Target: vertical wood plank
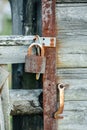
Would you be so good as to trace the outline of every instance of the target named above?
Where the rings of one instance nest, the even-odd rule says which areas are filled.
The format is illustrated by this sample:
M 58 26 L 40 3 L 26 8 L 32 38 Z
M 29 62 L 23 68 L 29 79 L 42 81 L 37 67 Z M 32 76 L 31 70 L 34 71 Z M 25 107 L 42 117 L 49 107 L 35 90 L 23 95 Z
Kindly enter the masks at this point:
M 12 21 L 12 34 L 15 35 L 21 35 L 23 34 L 22 30 L 23 32 L 22 28 L 23 30 L 23 0 L 18 1 L 20 0 L 9 0 L 10 2 L 11 7 Z M 15 89 L 20 89 L 22 85 L 22 75 L 23 71 L 22 73 L 23 69 L 23 65 L 21 64 L 12 64 L 12 88 Z M 13 116 L 12 120 L 13 122 L 13 130 L 17 130 L 22 129 L 22 123 L 21 125 L 22 121 L 22 118 L 19 114 L 19 116 Z
M 3 111 L 2 108 L 1 95 L 0 93 L 0 130 L 5 130 L 4 117 Z
M 56 110 L 56 99 L 57 101 L 56 94 L 56 81 L 55 76 L 56 60 L 56 47 L 45 47 L 44 50 L 45 48 L 46 64 L 46 70 L 44 75 L 43 76 L 43 100 L 44 116 L 44 130 L 57 130 L 57 126 L 56 121 L 53 116 L 53 115 Z M 42 36 L 54 37 L 56 36 L 55 25 L 55 0 L 42 0 Z
M 6 130 L 10 128 L 9 125 L 10 122 L 9 117 L 9 106 L 8 108 L 9 104 L 8 103 L 9 99 L 9 95 L 8 92 L 9 94 L 9 89 L 7 88 L 8 86 L 3 85 L 5 84 L 9 74 L 3 67 L 6 67 L 2 65 L 0 65 L 0 130 Z M 4 89 L 5 90 L 8 90 L 6 91 L 5 92 L 4 94 Z
M 4 116 L 5 130 L 10 130 L 10 110 L 9 112 L 10 108 L 9 97 L 9 90 L 8 81 L 8 77 L 3 85 L 2 94 L 1 92 L 2 103 L 2 107 Z M 5 65 L 1 66 L 5 69 L 7 68 L 7 65 Z

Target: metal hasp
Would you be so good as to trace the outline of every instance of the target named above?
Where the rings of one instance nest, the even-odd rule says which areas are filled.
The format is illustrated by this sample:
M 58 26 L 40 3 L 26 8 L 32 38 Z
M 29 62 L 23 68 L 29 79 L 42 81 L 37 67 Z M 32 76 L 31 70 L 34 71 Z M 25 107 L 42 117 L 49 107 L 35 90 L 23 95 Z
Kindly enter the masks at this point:
M 44 49 L 45 51 L 46 63 L 46 67 L 45 74 L 43 74 L 43 107 L 44 111 L 43 109 L 44 119 L 44 130 L 57 130 L 57 126 L 56 121 L 54 118 L 54 114 L 57 109 L 56 108 L 57 101 L 56 101 L 57 99 L 56 94 L 57 96 L 56 91 L 56 78 L 55 74 L 56 68 L 56 47 L 46 47 L 45 45 Z M 55 22 L 55 2 L 56 4 L 55 0 L 42 0 L 42 36 L 45 37 L 56 37 Z M 52 42 L 53 44 L 54 40 L 52 38 L 50 42 Z

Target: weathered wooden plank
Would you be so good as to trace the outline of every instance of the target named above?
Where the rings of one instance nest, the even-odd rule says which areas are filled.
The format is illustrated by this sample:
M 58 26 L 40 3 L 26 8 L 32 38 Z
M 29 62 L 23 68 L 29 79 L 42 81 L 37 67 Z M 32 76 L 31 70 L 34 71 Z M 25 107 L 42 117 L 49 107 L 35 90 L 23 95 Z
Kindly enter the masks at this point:
M 68 87 L 65 91 L 65 101 L 81 101 L 79 100 L 83 101 L 87 101 L 87 69 L 85 68 L 76 68 L 78 69 L 74 68 L 76 69 L 58 69 L 56 74 L 58 77 L 58 82 L 62 83 L 61 82 L 65 84 L 69 84 L 69 89 Z
M 82 128 L 87 129 L 87 122 L 86 124 L 87 120 L 87 111 L 83 111 L 77 110 L 79 111 L 65 111 L 64 114 L 65 114 L 64 119 L 60 120 L 58 120 L 58 129 L 61 130 L 75 130 L 73 129 L 77 130 L 81 130 L 84 129 Z
M 87 32 L 87 28 L 86 23 L 87 19 L 86 14 L 84 17 L 84 13 L 85 15 L 87 11 L 87 4 L 57 4 L 56 9 L 56 13 L 58 34 L 58 40 L 57 47 L 58 51 L 57 63 L 57 67 L 87 67 L 86 61 L 87 63 L 86 56 L 86 48 L 87 36 L 86 38 Z
M 87 3 L 87 0 L 56 0 L 56 2 L 61 3 Z
M 65 5 L 61 4 L 63 5 L 57 5 L 57 16 L 58 22 L 57 20 L 58 26 L 58 37 L 59 41 L 58 46 L 58 65 L 56 66 L 61 67 L 80 67 L 82 62 L 82 64 L 84 64 L 83 67 L 87 67 L 87 65 L 84 62 L 84 60 L 86 61 L 87 54 L 85 53 L 87 52 L 86 49 L 85 51 L 87 38 L 86 37 L 87 33 L 87 29 L 86 24 L 87 18 L 83 16 L 85 14 L 87 9 L 86 8 L 87 5 L 83 4 L 71 4 Z M 74 130 L 72 129 L 78 130 L 87 129 L 87 125 L 86 124 L 87 120 L 86 116 L 87 110 L 85 105 L 87 104 L 87 99 L 86 95 L 87 91 L 86 79 L 86 68 L 82 69 L 78 69 L 74 68 L 76 69 L 58 69 L 57 72 L 58 78 L 58 82 L 62 82 L 66 84 L 69 84 L 69 89 L 68 87 L 65 91 L 65 102 L 64 115 L 64 119 L 62 120 L 58 120 L 58 129 L 61 130 Z M 80 48 L 84 48 L 82 50 L 78 49 Z
M 70 80 L 71 79 L 72 81 L 72 78 L 74 82 L 74 80 L 83 79 L 80 81 L 83 81 L 87 79 L 87 68 L 69 68 L 65 69 L 67 68 L 63 68 L 61 69 L 57 69 L 56 71 L 56 75 L 62 80 Z M 79 84 L 79 83 L 78 82 L 78 84 Z M 84 86 L 83 85 L 83 87 L 84 87 Z
M 86 124 L 82 124 L 80 121 L 81 125 L 79 123 L 77 124 L 70 124 L 70 123 L 67 125 L 61 125 L 63 124 L 62 122 L 58 129 L 61 130 L 73 130 L 73 129 L 77 130 L 81 130 L 84 129 L 82 128 L 87 129 L 87 125 Z M 77 114 L 77 116 L 78 116 L 78 115 Z
M 21 115 L 26 114 L 38 114 L 42 112 L 42 108 L 41 108 L 39 100 L 39 96 L 42 91 L 41 89 L 35 90 L 24 90 L 20 89 L 22 90 L 16 89 L 18 90 L 10 90 L 10 105 L 11 113 L 12 115 L 23 114 Z
M 0 90 L 2 87 L 2 86 L 5 82 L 9 74 L 8 71 L 7 71 L 0 66 Z M 1 94 L 1 90 L 0 91 Z
M 87 58 L 86 52 L 86 48 L 87 48 L 84 44 L 82 48 L 78 47 L 81 49 L 77 49 L 77 52 L 82 52 L 83 54 L 74 54 L 74 50 L 73 49 L 73 54 L 66 54 L 67 53 L 71 51 L 72 53 L 72 49 L 69 50 L 69 48 L 67 48 L 67 52 L 65 51 L 65 55 L 64 53 L 62 54 L 61 55 L 62 51 L 59 55 L 58 53 L 57 66 L 58 67 L 86 67 L 87 65 L 87 60 L 86 56 Z M 28 46 L 13 46 L 15 47 L 9 46 L 8 47 L 6 46 L 4 47 L 0 47 L 0 55 L 1 53 L 0 58 L 0 64 L 4 64 L 8 63 L 6 64 L 15 63 L 24 63 L 25 61 L 25 56 L 27 53 Z M 65 49 L 63 49 L 61 50 L 61 48 L 59 52 L 61 51 Z M 76 53 L 76 49 L 75 48 L 75 53 Z
M 84 13 L 85 15 L 87 11 L 87 4 L 57 4 L 56 7 L 56 16 L 58 33 L 58 38 L 66 39 L 66 41 L 68 36 L 69 39 L 67 40 L 71 39 L 76 38 L 77 35 L 77 38 L 81 36 L 82 34 L 82 36 L 86 36 L 87 34 L 87 28 L 86 23 L 87 19 L 86 14 L 84 17 Z
M 4 64 L 17 63 L 24 63 L 25 61 L 25 55 L 27 54 L 28 46 L 13 46 L 15 47 L 10 46 L 6 46 L 4 47 L 0 47 L 0 64 Z
M 74 90 L 76 89 L 72 90 L 66 90 L 65 95 L 65 100 L 68 101 L 69 100 L 74 101 L 72 100 L 76 101 L 83 100 L 81 101 L 86 101 L 87 99 L 87 95 L 86 97 L 87 93 L 87 90 L 85 89 Z
M 41 37 L 37 36 L 40 37 L 36 39 L 36 35 L 22 36 L 24 35 L 12 35 L 8 36 L 0 36 L 0 46 L 24 46 L 28 45 L 28 46 L 33 42 L 35 42 L 43 45 L 43 42 L 45 46 L 50 46 L 50 42 L 52 38 L 53 38 L 55 37 L 49 37 L 51 36 L 47 37 Z M 54 45 L 55 43 L 55 39 L 54 40 Z
M 70 67 L 74 68 L 72 67 L 87 67 L 87 55 L 85 54 L 60 54 L 59 56 L 58 54 L 58 59 L 57 66 L 58 68 L 62 68 L 66 67 L 66 68 Z
M 27 53 L 28 48 L 31 43 L 32 43 L 34 38 L 36 37 L 34 36 L 1 36 L 0 39 L 0 64 L 4 64 L 17 63 L 24 63 L 25 61 L 25 56 Z M 42 37 L 41 39 L 42 43 L 41 41 L 42 45 L 44 41 L 45 44 L 46 42 L 46 46 L 49 46 L 50 44 L 50 38 L 46 38 Z M 38 40 L 37 43 L 39 42 Z
M 87 111 L 87 100 L 85 101 L 65 101 L 64 110 L 65 111 Z
M 16 35 L 12 35 L 8 36 L 0 36 L 0 46 L 15 46 L 26 45 L 30 45 L 30 44 L 33 40 L 35 37 L 36 36 L 30 36 Z
M 5 129 L 4 116 L 2 106 L 1 98 L 1 94 L 0 96 L 0 130 L 5 130 Z
M 57 62 L 58 67 L 62 67 L 60 66 L 65 67 L 63 66 L 69 67 L 67 66 L 74 67 L 72 66 L 77 67 L 86 67 L 87 65 L 86 52 L 87 48 L 86 50 L 86 45 L 83 44 L 83 47 L 80 48 L 79 46 L 80 49 L 79 50 L 77 46 L 76 45 L 76 49 L 72 51 L 71 48 L 70 47 L 70 51 L 68 47 L 67 49 L 67 52 L 66 51 L 65 51 L 65 54 L 64 54 L 58 54 L 58 59 L 59 63 Z M 15 47 L 9 46 L 8 47 L 6 46 L 4 47 L 0 47 L 0 55 L 1 53 L 0 58 L 0 64 L 9 63 L 24 63 L 25 61 L 25 56 L 27 53 L 28 46 L 16 46 L 18 47 L 14 46 Z M 79 52 L 83 53 L 83 54 L 72 54 L 73 53 L 71 52 L 75 53 L 74 52 L 76 53 L 77 50 L 77 53 L 81 53 Z M 65 50 L 64 49 L 60 50 L 62 49 L 60 49 L 59 53 L 61 52 L 62 53 L 62 50 Z M 71 53 L 71 54 L 67 54 L 66 53 L 68 53 L 68 52 Z
M 2 94 L 1 92 L 1 97 L 3 100 L 2 101 L 2 105 L 4 117 L 5 130 L 10 130 L 10 118 L 9 113 L 10 115 L 9 107 L 9 103 L 10 105 L 9 100 L 9 91 L 8 78 L 6 78 L 4 84 L 3 85 Z M 8 69 L 7 68 L 7 65 L 2 65 L 3 69 Z M 4 70 L 4 71 L 5 71 L 6 70 Z
M 79 68 L 71 69 L 67 68 L 69 69 L 58 69 L 56 72 L 56 73 L 58 80 L 57 82 L 60 83 L 68 84 L 69 86 L 65 91 L 65 98 L 66 102 L 68 100 L 73 100 L 71 101 L 76 100 L 74 101 L 83 100 L 83 101 L 87 100 L 87 95 L 86 97 L 87 93 L 86 95 L 87 91 L 87 68 Z
M 63 120 L 58 120 L 58 129 L 61 130 L 73 130 L 73 129 L 77 130 L 81 130 L 83 128 L 87 129 L 87 125 L 86 124 L 87 120 L 86 116 L 87 110 L 86 104 L 87 105 L 87 77 L 86 72 L 87 74 L 87 68 L 77 68 L 71 69 L 67 68 L 69 69 L 58 69 L 56 74 L 58 75 L 58 82 L 66 84 L 69 84 L 69 86 L 65 91 L 65 101 L 64 110 L 63 114 L 64 118 Z
M 65 53 L 64 55 L 64 53 L 62 54 L 61 55 L 62 51 L 60 54 L 58 52 L 57 67 L 86 67 L 87 65 L 87 60 L 86 56 L 87 58 L 86 51 L 86 47 L 87 49 L 86 44 L 85 46 L 84 43 L 82 48 L 78 47 L 81 49 L 77 49 L 77 46 L 76 48 L 75 50 L 74 50 L 73 49 L 73 55 L 72 53 L 72 49 L 70 48 L 70 51 L 69 48 L 67 48 L 67 52 L 65 50 Z M 11 47 L 13 46 L 6 47 L 6 46 L 4 47 L 0 47 L 0 55 L 1 53 L 0 58 L 0 64 L 4 64 L 8 63 L 6 64 L 15 63 L 24 63 L 25 61 L 25 56 L 27 53 L 28 46 L 19 46 L 15 47 L 17 46 Z M 74 54 L 74 51 L 76 52 L 76 50 L 78 54 L 76 54 Z M 71 50 L 71 54 L 70 54 L 66 54 L 67 53 L 69 52 L 70 53 Z M 61 50 L 61 48 L 59 52 L 61 51 L 65 49 L 63 49 Z M 80 52 L 84 53 L 82 54 L 78 53 Z
M 86 121 L 87 123 L 87 113 L 86 115 L 87 111 L 87 105 L 86 107 L 87 103 L 87 100 L 86 102 L 82 101 L 67 101 L 66 103 L 65 101 L 64 111 L 62 115 L 65 117 L 61 120 L 58 120 L 58 129 L 61 130 L 74 130 L 72 129 L 79 130 L 80 129 L 81 130 L 82 128 L 83 126 L 83 128 L 87 128 Z M 81 129 L 80 127 L 81 126 Z
M 80 78 L 79 80 L 76 80 L 72 79 L 74 80 L 68 79 L 69 80 L 64 79 L 66 80 L 62 79 L 59 79 L 60 84 L 61 82 L 64 83 L 68 83 L 69 85 L 69 89 L 68 87 L 65 91 L 65 101 L 81 101 L 79 100 L 84 101 L 86 101 L 87 99 L 87 87 L 86 80 L 83 80 L 82 78 L 82 82 Z
M 37 114 L 42 113 L 42 109 L 40 105 L 39 98 L 39 96 L 42 91 L 43 90 L 40 89 L 36 90 L 10 90 L 10 112 L 11 110 L 10 114 L 12 115 L 16 115 L 21 114 L 21 115 L 26 114 Z M 65 102 L 64 111 L 76 111 L 80 110 L 81 111 L 85 110 L 86 112 L 87 108 L 87 97 L 85 101 L 83 99 L 83 102 L 80 98 L 80 100 L 78 99 L 74 100 L 72 97 L 72 100 L 69 100 L 68 98 L 68 102 L 65 98 Z M 66 89 L 65 91 L 67 91 Z M 67 93 L 68 95 L 68 92 Z

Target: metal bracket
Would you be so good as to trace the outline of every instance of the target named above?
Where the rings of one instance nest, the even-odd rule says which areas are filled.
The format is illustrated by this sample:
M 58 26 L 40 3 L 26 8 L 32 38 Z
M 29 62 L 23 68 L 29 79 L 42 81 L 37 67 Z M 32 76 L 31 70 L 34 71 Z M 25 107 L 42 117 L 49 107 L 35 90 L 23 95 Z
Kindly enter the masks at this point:
M 34 39 L 37 43 L 38 41 L 42 46 L 51 47 L 56 47 L 56 38 L 54 37 L 39 37 L 37 34 Z

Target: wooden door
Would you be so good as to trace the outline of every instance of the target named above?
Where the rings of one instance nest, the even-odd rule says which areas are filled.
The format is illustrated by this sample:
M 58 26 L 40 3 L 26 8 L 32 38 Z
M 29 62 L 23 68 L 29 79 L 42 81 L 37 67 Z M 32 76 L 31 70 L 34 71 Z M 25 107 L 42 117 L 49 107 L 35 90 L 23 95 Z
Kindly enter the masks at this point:
M 58 82 L 66 84 L 69 84 L 69 88 L 66 90 L 65 91 L 65 102 L 64 111 L 63 113 L 64 119 L 58 120 L 58 130 L 82 130 L 82 129 L 86 130 L 87 128 L 87 5 L 86 0 L 77 0 L 74 2 L 73 3 L 74 0 L 67 0 L 61 1 L 63 0 L 58 0 L 56 6 L 56 10 L 57 28 L 58 35 L 57 36 L 58 40 L 57 45 L 57 78 Z

